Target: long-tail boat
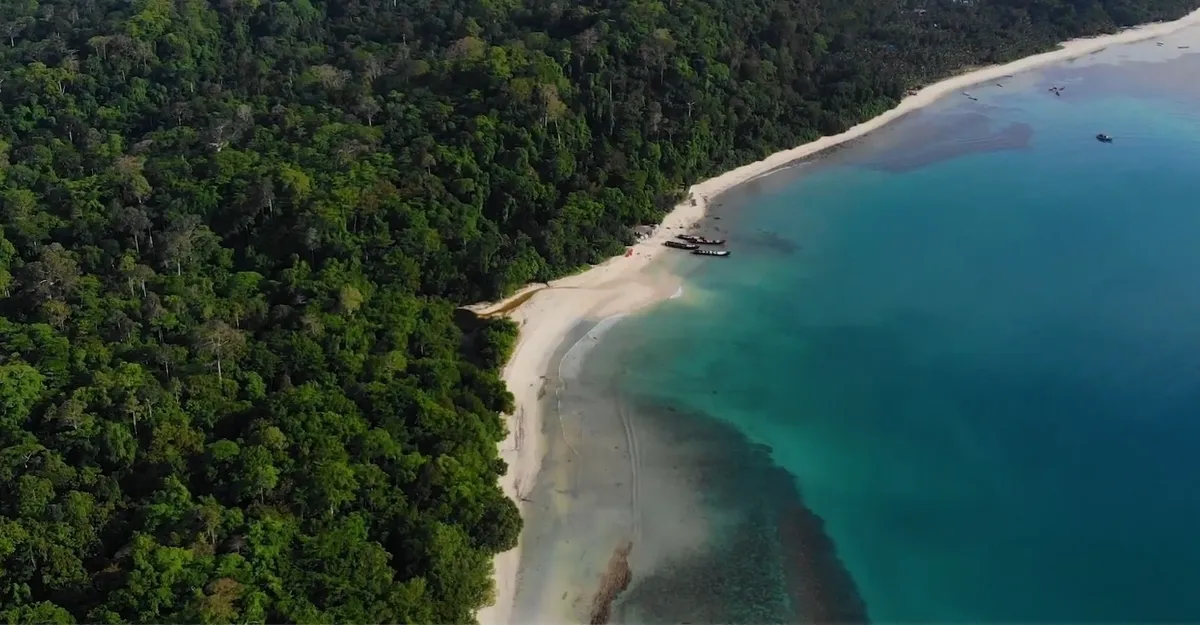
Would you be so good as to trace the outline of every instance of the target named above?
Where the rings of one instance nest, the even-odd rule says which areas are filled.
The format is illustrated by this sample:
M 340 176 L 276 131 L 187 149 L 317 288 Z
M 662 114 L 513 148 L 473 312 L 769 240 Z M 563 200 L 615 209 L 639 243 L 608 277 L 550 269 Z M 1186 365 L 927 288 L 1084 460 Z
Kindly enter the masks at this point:
M 723 239 L 712 239 L 697 235 L 684 234 L 680 235 L 677 235 L 678 238 L 688 242 L 704 245 L 723 245 L 726 241 Z

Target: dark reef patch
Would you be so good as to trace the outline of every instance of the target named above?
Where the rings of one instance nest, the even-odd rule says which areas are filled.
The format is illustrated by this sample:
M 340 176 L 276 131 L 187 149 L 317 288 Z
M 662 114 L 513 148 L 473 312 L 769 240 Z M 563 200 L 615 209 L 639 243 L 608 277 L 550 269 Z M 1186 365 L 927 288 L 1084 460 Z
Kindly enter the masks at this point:
M 782 550 L 787 592 L 797 614 L 806 622 L 827 624 L 869 623 L 868 609 L 851 575 L 837 555 L 836 547 L 824 528 L 824 521 L 810 509 L 802 505 L 782 505 L 778 521 L 779 539 Z
M 755 231 L 738 234 L 737 242 L 741 248 L 758 249 L 766 250 L 781 255 L 790 255 L 795 254 L 799 246 L 794 242 L 777 233 L 761 229 Z
M 1013 122 L 996 129 L 992 118 L 981 112 L 953 113 L 925 123 L 916 123 L 895 137 L 896 146 L 877 153 L 870 158 L 859 162 L 860 166 L 891 173 L 905 173 L 966 155 L 1011 150 L 1029 149 L 1034 132 L 1031 125 L 1020 122 Z
M 641 401 L 636 403 L 640 426 L 665 442 L 689 448 L 685 461 L 693 474 L 691 483 L 704 493 L 705 520 L 717 529 L 702 549 L 658 564 L 651 571 L 635 571 L 632 583 L 614 604 L 613 622 L 653 625 L 685 623 L 869 623 L 867 608 L 850 573 L 843 564 L 821 518 L 805 506 L 793 476 L 773 462 L 770 448 L 752 442 L 736 429 L 703 413 Z

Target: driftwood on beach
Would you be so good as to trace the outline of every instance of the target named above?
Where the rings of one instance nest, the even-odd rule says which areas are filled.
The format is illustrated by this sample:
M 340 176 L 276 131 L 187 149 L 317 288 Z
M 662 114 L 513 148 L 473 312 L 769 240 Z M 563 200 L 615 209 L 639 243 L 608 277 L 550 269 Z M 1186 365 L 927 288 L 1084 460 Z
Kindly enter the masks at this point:
M 589 621 L 590 625 L 605 625 L 610 621 L 612 614 L 612 606 L 614 602 L 623 591 L 627 589 L 632 579 L 632 575 L 628 562 L 628 558 L 633 546 L 632 542 L 626 541 L 614 550 L 593 601 Z

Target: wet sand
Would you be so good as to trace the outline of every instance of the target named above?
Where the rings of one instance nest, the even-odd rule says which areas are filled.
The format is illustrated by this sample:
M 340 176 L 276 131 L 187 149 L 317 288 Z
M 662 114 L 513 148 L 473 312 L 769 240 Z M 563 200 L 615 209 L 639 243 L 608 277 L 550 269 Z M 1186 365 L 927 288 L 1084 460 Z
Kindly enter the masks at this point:
M 536 488 L 529 494 L 526 536 L 540 548 L 523 553 L 511 622 L 607 622 L 629 569 L 645 569 L 647 563 L 670 553 L 682 553 L 703 543 L 707 520 L 696 499 L 704 491 L 672 474 L 669 464 L 679 464 L 679 449 L 670 449 L 648 432 L 608 376 L 593 376 L 591 353 L 603 334 L 621 320 L 619 316 L 580 324 L 556 350 L 555 366 L 545 371 L 549 390 L 543 398 L 545 457 Z

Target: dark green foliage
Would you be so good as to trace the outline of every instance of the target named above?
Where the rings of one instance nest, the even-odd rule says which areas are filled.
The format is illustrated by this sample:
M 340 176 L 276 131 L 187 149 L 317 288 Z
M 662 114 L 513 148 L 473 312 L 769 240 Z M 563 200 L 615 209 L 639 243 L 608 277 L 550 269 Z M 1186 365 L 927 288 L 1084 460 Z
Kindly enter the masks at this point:
M 510 319 L 503 317 L 490 318 L 479 331 L 472 351 L 477 354 L 483 369 L 498 370 L 511 356 L 516 345 L 519 333 L 519 326 Z
M 967 65 L 999 61 L 1047 48 L 1053 41 L 1184 14 L 1192 0 L 584 0 L 580 2 L 464 0 L 17 0 L 0 3 L 0 598 L 0 620 L 7 623 L 466 622 L 489 595 L 490 555 L 515 545 L 521 519 L 495 483 L 506 468 L 495 452 L 512 399 L 496 372 L 513 351 L 517 328 L 507 320 L 456 319 L 455 305 L 507 293 L 523 283 L 561 275 L 620 251 L 633 224 L 655 221 L 697 179 L 860 121 L 894 104 L 905 90 Z

